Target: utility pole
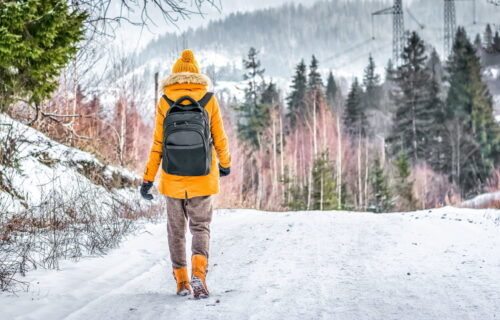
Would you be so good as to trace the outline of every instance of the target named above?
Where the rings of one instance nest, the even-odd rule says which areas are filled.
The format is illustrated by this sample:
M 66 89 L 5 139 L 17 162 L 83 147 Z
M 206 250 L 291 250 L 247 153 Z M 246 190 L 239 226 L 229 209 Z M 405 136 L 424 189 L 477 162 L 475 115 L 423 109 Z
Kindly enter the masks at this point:
M 382 15 L 393 15 L 393 60 L 397 67 L 399 66 L 401 61 L 401 55 L 403 51 L 405 43 L 405 39 L 404 16 L 403 9 L 402 0 L 394 0 L 393 6 L 388 8 L 377 11 L 371 14 L 373 20 L 373 16 Z
M 452 47 L 455 34 L 456 26 L 456 17 L 455 0 L 444 0 L 444 54 L 446 58 L 451 54 Z

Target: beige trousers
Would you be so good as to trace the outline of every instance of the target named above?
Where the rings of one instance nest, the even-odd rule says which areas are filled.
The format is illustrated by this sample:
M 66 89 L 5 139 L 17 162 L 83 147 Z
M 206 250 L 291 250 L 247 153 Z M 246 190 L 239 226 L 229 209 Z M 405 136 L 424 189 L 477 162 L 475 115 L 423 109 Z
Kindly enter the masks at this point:
M 206 256 L 208 259 L 210 234 L 210 224 L 212 217 L 212 196 L 201 196 L 188 199 L 180 199 L 167 197 L 167 229 L 170 254 L 172 265 L 174 269 L 181 268 L 187 266 L 186 259 L 186 240 L 185 236 L 188 223 L 190 231 L 192 235 L 192 255 L 199 254 Z

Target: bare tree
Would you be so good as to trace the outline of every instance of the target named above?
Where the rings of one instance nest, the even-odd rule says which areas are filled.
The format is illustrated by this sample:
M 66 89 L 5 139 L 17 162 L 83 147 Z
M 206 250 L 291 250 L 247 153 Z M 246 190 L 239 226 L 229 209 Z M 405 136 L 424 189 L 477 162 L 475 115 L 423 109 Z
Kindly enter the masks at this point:
M 220 11 L 222 7 L 220 0 L 117 0 L 72 0 L 71 3 L 74 9 L 86 11 L 89 16 L 86 22 L 89 29 L 93 34 L 113 35 L 115 28 L 120 26 L 123 23 L 129 23 L 134 25 L 146 27 L 150 24 L 155 24 L 155 18 L 151 13 L 160 14 L 164 21 L 175 25 L 181 19 L 186 19 L 192 15 L 199 15 L 204 16 L 203 7 L 213 7 Z

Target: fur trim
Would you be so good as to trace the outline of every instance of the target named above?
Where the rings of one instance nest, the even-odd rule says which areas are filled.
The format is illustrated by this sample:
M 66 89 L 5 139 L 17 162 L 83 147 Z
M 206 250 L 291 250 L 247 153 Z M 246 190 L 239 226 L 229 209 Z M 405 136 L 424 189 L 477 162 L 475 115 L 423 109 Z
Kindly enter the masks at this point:
M 188 83 L 204 85 L 208 87 L 212 84 L 210 80 L 206 75 L 199 73 L 194 73 L 184 72 L 182 73 L 174 73 L 166 77 L 161 83 L 161 87 L 164 88 L 171 85 L 176 84 Z

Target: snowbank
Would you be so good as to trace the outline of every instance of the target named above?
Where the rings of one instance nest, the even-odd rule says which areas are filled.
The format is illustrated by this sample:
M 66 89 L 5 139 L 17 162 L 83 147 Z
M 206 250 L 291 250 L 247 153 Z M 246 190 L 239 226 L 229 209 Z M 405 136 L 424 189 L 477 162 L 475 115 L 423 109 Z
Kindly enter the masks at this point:
M 26 209 L 41 205 L 48 195 L 56 194 L 66 199 L 74 198 L 76 193 L 85 190 L 95 195 L 94 204 L 97 211 L 102 209 L 101 203 L 108 202 L 115 196 L 123 199 L 132 205 L 141 203 L 137 190 L 140 183 L 140 177 L 126 169 L 104 165 L 91 154 L 74 148 L 68 147 L 52 140 L 36 130 L 11 119 L 4 115 L 0 115 L 0 141 L 13 141 L 12 147 L 16 149 L 11 156 L 17 160 L 14 166 L 5 166 L 0 163 L 3 179 L 3 185 L 9 185 L 11 188 L 0 188 L 0 202 L 9 213 L 17 213 Z
M 495 192 L 482 194 L 477 196 L 472 199 L 465 201 L 460 204 L 461 207 L 472 208 L 483 208 L 488 206 L 489 204 L 497 202 L 500 203 L 500 190 L 499 192 Z

